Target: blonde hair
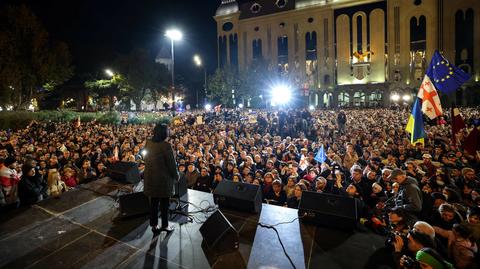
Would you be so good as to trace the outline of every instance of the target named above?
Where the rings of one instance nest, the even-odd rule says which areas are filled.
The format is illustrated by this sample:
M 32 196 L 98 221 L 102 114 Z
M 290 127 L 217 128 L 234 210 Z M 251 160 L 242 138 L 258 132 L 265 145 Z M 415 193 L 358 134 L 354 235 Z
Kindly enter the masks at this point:
M 48 181 L 47 179 L 48 185 L 50 185 L 55 184 L 55 180 L 59 180 L 60 179 L 60 175 L 58 171 L 56 169 L 54 170 L 49 171 L 48 176 Z

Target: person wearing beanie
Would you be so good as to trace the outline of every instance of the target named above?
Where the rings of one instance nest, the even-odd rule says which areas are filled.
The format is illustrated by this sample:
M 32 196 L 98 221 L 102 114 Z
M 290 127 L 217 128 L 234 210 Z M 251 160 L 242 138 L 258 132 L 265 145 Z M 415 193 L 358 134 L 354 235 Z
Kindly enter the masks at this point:
M 38 202 L 43 200 L 47 195 L 47 185 L 40 175 L 36 173 L 35 167 L 25 163 L 22 167 L 22 177 L 19 183 L 18 190 L 18 194 L 20 201 L 22 205 L 27 205 L 34 204 Z
M 417 252 L 415 259 L 420 264 L 420 268 L 425 269 L 453 269 L 454 267 L 449 263 L 442 258 L 434 249 L 428 248 L 423 248 Z

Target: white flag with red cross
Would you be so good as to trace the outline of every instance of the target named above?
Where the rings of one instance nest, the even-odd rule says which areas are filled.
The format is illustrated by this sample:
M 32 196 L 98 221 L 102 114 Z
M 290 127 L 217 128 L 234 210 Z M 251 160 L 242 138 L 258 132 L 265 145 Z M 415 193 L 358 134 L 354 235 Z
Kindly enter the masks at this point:
M 421 85 L 417 96 L 422 100 L 422 112 L 430 119 L 434 119 L 440 116 L 444 113 L 443 112 L 439 96 L 435 87 L 428 76 L 426 74 Z

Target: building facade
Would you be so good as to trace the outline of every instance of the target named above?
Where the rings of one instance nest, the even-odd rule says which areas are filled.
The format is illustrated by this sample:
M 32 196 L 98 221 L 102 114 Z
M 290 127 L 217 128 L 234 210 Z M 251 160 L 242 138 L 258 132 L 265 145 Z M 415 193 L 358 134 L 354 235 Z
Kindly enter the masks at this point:
M 228 66 L 241 69 L 248 68 L 260 58 L 268 63 L 272 72 L 289 74 L 300 94 L 306 95 L 310 104 L 319 107 L 331 107 L 344 106 L 355 107 L 386 106 L 394 102 L 410 101 L 416 93 L 435 50 L 439 50 L 447 59 L 472 75 L 472 80 L 464 86 L 475 90 L 458 90 L 455 96 L 441 98 L 450 102 L 466 105 L 480 102 L 476 89 L 480 78 L 480 0 L 474 0 L 252 0 L 222 0 L 214 18 L 217 22 L 218 44 L 218 66 L 222 68 Z

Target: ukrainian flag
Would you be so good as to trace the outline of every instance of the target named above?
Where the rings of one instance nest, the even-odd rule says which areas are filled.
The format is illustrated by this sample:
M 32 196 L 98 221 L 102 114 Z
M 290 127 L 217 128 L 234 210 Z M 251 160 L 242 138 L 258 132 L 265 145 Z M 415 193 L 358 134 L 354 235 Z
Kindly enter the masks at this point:
M 410 116 L 406 127 L 406 131 L 410 134 L 410 138 L 411 144 L 415 144 L 420 143 L 424 145 L 425 144 L 424 139 L 426 136 L 424 129 L 424 125 L 422 113 L 421 108 L 422 107 L 421 100 L 417 97 L 413 107 L 412 112 Z

